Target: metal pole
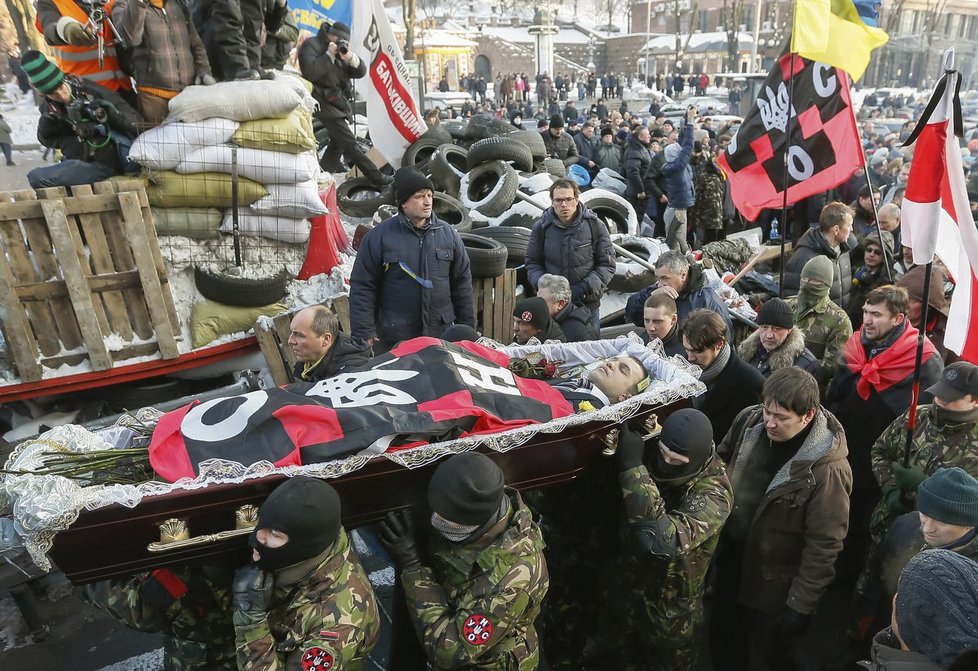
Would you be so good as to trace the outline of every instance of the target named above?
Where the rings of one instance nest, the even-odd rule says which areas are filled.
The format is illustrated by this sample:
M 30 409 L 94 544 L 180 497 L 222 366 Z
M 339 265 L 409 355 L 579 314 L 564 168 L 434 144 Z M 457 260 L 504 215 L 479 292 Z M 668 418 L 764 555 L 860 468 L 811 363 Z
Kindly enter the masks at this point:
M 647 12 L 646 21 L 646 33 L 645 56 L 645 66 L 646 84 L 647 82 L 650 63 L 650 30 L 651 22 L 652 0 L 646 0 L 646 8 Z
M 755 14 L 754 18 L 753 37 L 751 51 L 751 60 L 750 71 L 753 73 L 758 71 L 757 64 L 758 45 L 761 22 L 761 12 L 762 0 L 756 0 Z
M 795 79 L 793 59 L 797 56 L 793 53 L 789 53 L 789 58 L 791 59 L 787 103 L 788 115 L 785 130 L 784 166 L 783 177 L 784 188 L 781 212 L 779 271 L 779 298 L 784 298 L 785 239 L 786 233 L 790 228 L 787 221 L 788 196 L 789 184 L 789 152 L 791 144 L 793 93 Z
M 918 407 L 920 378 L 929 305 L 928 299 L 930 287 L 933 261 L 926 263 L 923 287 L 923 298 L 922 302 L 920 326 L 918 330 L 917 344 L 912 384 L 912 393 L 910 406 L 908 412 L 906 440 L 902 463 L 905 467 L 909 466 L 914 431 L 916 426 L 916 412 Z
M 241 254 L 239 224 L 239 214 L 238 210 L 239 198 L 238 166 L 237 159 L 237 145 L 231 144 L 231 188 L 232 210 L 232 228 L 233 244 L 235 259 L 235 266 L 241 267 Z

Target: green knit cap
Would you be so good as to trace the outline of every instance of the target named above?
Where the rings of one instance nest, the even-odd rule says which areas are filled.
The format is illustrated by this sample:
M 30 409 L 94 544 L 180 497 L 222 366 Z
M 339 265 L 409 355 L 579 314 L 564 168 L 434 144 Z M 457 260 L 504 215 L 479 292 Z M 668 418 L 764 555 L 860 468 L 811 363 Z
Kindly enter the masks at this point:
M 978 526 L 978 481 L 964 470 L 958 467 L 940 469 L 921 483 L 917 491 L 917 510 L 930 518 L 946 524 L 968 527 Z
M 54 91 L 64 82 L 65 74 L 41 52 L 31 49 L 22 56 L 21 63 L 33 88 L 40 93 L 45 95 Z
M 819 255 L 809 260 L 804 266 L 801 273 L 801 278 L 805 278 L 818 280 L 832 287 L 834 276 L 834 270 L 832 262 L 827 256 Z

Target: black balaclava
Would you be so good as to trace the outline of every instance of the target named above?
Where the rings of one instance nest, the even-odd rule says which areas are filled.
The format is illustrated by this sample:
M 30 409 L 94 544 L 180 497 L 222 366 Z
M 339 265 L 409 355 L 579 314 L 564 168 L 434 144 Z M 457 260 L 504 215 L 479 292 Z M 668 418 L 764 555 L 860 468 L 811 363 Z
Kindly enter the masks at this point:
M 672 465 L 665 462 L 659 449 L 655 450 L 651 473 L 658 483 L 678 484 L 699 473 L 714 452 L 712 426 L 706 415 L 699 410 L 688 408 L 674 412 L 666 420 L 658 440 L 672 451 L 689 458 L 689 463 L 680 465 Z
M 340 502 L 337 492 L 324 481 L 303 476 L 295 476 L 275 489 L 260 508 L 257 524 L 249 539 L 249 544 L 259 555 L 258 566 L 269 571 L 276 571 L 315 557 L 323 552 L 336 541 L 340 530 Z M 259 529 L 273 529 L 287 534 L 290 540 L 278 548 L 269 548 L 258 542 L 256 535 Z

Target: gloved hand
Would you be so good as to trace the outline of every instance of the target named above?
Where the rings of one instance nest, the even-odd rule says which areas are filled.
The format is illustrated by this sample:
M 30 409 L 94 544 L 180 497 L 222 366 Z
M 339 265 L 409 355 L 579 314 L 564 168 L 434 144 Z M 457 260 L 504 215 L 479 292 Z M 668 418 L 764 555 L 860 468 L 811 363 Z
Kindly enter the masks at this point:
M 70 45 L 77 46 L 92 46 L 96 44 L 97 39 L 91 32 L 86 29 L 84 25 L 77 21 L 70 21 L 65 26 L 63 30 L 65 39 Z
M 645 443 L 641 434 L 628 428 L 624 423 L 619 430 L 618 446 L 615 454 L 618 466 L 619 473 L 641 465 L 645 448 Z
M 786 606 L 778 617 L 775 626 L 776 638 L 785 642 L 805 635 L 808 630 L 810 619 L 810 615 L 805 615 L 797 612 Z
M 913 508 L 909 503 L 904 493 L 898 486 L 891 485 L 883 491 L 883 499 L 884 505 L 888 513 L 895 517 L 911 511 Z
M 251 612 L 266 612 L 269 608 L 274 586 L 274 578 L 272 574 L 263 570 L 256 563 L 249 563 L 236 571 L 232 585 L 232 602 L 234 611 Z
M 892 462 L 892 468 L 894 476 L 894 481 L 899 489 L 908 494 L 915 494 L 919 485 L 928 477 L 919 466 L 915 466 L 905 467 L 901 462 Z
M 421 563 L 420 555 L 410 513 L 406 510 L 390 511 L 381 524 L 380 539 L 392 557 L 396 565 L 404 569 L 415 567 Z
M 572 287 L 572 291 L 571 302 L 575 304 L 582 304 L 584 298 L 586 294 L 586 288 L 579 284 Z
M 197 85 L 201 85 L 208 86 L 213 85 L 217 83 L 215 78 L 210 74 L 205 73 L 201 73 L 196 75 L 194 83 Z

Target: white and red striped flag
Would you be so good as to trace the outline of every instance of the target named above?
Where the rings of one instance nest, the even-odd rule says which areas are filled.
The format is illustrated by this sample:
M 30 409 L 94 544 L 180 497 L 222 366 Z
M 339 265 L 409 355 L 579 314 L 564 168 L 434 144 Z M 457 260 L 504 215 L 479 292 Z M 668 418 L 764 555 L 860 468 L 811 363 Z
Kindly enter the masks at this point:
M 931 262 L 935 254 L 944 262 L 955 283 L 944 339 L 944 346 L 967 360 L 978 364 L 978 233 L 971 213 L 957 135 L 961 134 L 961 114 L 957 90 L 960 83 L 960 74 L 950 69 L 953 58 L 953 50 L 944 58 L 947 68 L 908 142 L 915 141 L 914 154 L 902 208 L 903 241 L 912 248 L 914 263 L 921 265 Z

